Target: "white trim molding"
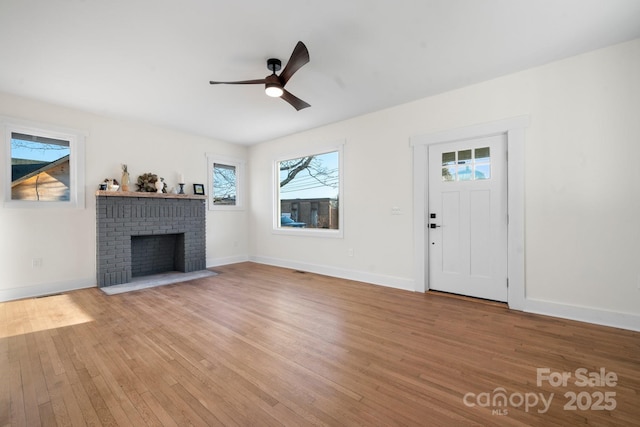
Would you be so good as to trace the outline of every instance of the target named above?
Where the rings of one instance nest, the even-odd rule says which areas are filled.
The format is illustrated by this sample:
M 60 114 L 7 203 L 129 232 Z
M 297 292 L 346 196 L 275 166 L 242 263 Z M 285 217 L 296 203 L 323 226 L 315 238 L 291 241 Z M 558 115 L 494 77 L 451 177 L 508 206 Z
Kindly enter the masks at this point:
M 589 307 L 570 305 L 535 299 L 526 298 L 524 310 L 526 312 L 589 323 L 635 331 L 640 331 L 640 316 L 635 314 L 627 313 L 621 313 Z
M 226 265 L 239 263 L 246 262 L 250 260 L 248 255 L 238 255 L 234 256 L 231 256 L 219 258 L 207 258 L 206 263 L 206 267 L 209 268 Z
M 273 184 L 272 189 L 272 234 L 277 235 L 302 236 L 309 237 L 332 238 L 344 238 L 344 202 L 346 198 L 344 191 L 344 155 L 346 142 L 342 140 L 338 140 L 330 143 L 323 144 L 319 144 L 311 148 L 290 153 L 286 155 L 279 155 L 274 157 L 272 163 L 272 180 Z M 338 174 L 339 178 L 338 187 L 338 229 L 304 228 L 285 227 L 281 226 L 280 197 L 280 175 L 279 164 L 283 161 L 305 157 L 325 154 L 338 152 Z
M 275 258 L 259 256 L 251 256 L 249 261 L 258 263 L 318 274 L 382 286 L 409 291 L 413 291 L 415 287 L 413 280 L 399 277 L 375 274 L 371 273 L 328 266 Z
M 87 288 L 96 287 L 96 278 L 87 278 L 85 279 L 48 283 L 5 289 L 0 290 L 0 302 L 5 302 L 15 300 L 38 297 L 62 293 Z
M 246 161 L 242 159 L 224 156 L 220 156 L 214 153 L 205 153 L 207 164 L 207 188 L 208 194 L 207 199 L 207 205 L 209 210 L 230 211 L 240 211 L 245 209 L 245 188 L 246 182 L 245 177 Z M 236 180 L 235 186 L 236 198 L 234 205 L 214 205 L 214 164 L 221 164 L 234 167 Z
M 3 149 L 7 159 L 0 166 L 0 175 L 5 183 L 0 193 L 4 193 L 4 207 L 13 208 L 35 208 L 39 209 L 64 208 L 85 209 L 85 152 L 86 134 L 79 130 L 64 128 L 59 126 L 0 116 L 0 145 L 4 145 Z M 11 186 L 12 177 L 11 166 L 12 151 L 11 146 L 12 132 L 22 133 L 35 136 L 63 140 L 69 142 L 69 166 L 70 192 L 68 201 L 45 201 L 23 200 L 13 200 Z

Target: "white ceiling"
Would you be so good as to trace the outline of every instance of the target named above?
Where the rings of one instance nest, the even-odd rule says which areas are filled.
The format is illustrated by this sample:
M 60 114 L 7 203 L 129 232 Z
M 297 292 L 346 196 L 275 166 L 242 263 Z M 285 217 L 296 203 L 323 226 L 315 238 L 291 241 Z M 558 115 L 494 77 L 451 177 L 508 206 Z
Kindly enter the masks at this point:
M 240 0 L 0 0 L 0 90 L 111 116 L 140 120 L 231 142 L 252 144 L 390 107 L 616 43 L 640 37 L 640 0 Z M 209 85 L 207 81 L 257 79 L 269 75 L 265 60 L 275 56 L 285 64 L 298 39 L 307 44 L 311 59 L 289 82 L 286 89 L 313 106 L 298 112 L 284 101 L 267 97 L 261 85 L 243 86 Z

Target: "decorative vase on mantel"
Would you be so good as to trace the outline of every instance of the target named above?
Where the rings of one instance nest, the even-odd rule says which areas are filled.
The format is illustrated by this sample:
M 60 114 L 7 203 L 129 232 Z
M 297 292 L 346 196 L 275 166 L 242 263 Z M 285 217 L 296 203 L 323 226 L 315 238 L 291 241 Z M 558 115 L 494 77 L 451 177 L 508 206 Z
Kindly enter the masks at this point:
M 122 166 L 123 173 L 122 171 L 121 184 L 121 190 L 124 191 L 129 191 L 129 187 L 130 179 L 127 166 L 128 165 L 124 164 Z
M 162 177 L 155 182 L 155 186 L 157 190 L 157 193 L 162 193 L 165 185 L 165 184 Z

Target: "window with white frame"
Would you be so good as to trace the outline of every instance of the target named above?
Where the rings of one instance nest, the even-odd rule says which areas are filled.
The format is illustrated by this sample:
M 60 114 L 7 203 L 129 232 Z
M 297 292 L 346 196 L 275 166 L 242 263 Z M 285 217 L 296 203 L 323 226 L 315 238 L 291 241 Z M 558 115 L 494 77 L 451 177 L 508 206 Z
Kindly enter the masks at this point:
M 342 145 L 334 148 L 307 153 L 303 155 L 288 157 L 274 162 L 275 183 L 274 218 L 274 232 L 308 235 L 319 235 L 341 237 L 343 233 L 342 220 Z
M 5 150 L 7 161 L 5 165 L 5 205 L 11 207 L 84 207 L 84 136 L 74 131 L 61 131 L 52 127 L 11 122 L 13 121 L 3 121 Z
M 243 208 L 243 203 L 242 199 L 243 193 L 243 187 L 244 162 L 240 160 L 220 157 L 208 153 L 207 158 L 208 177 L 209 197 L 209 209 L 216 210 L 238 210 Z

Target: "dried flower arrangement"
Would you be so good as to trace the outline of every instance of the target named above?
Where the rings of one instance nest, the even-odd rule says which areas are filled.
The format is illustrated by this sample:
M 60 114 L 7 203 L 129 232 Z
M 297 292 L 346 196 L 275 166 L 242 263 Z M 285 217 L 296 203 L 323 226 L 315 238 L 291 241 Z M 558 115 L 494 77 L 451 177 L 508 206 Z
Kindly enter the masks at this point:
M 139 176 L 137 180 L 138 192 L 156 192 L 157 190 L 155 184 L 159 179 L 163 181 L 163 178 L 158 178 L 157 174 L 150 173 L 146 173 Z M 167 191 L 165 186 L 162 191 L 164 193 L 168 192 Z

